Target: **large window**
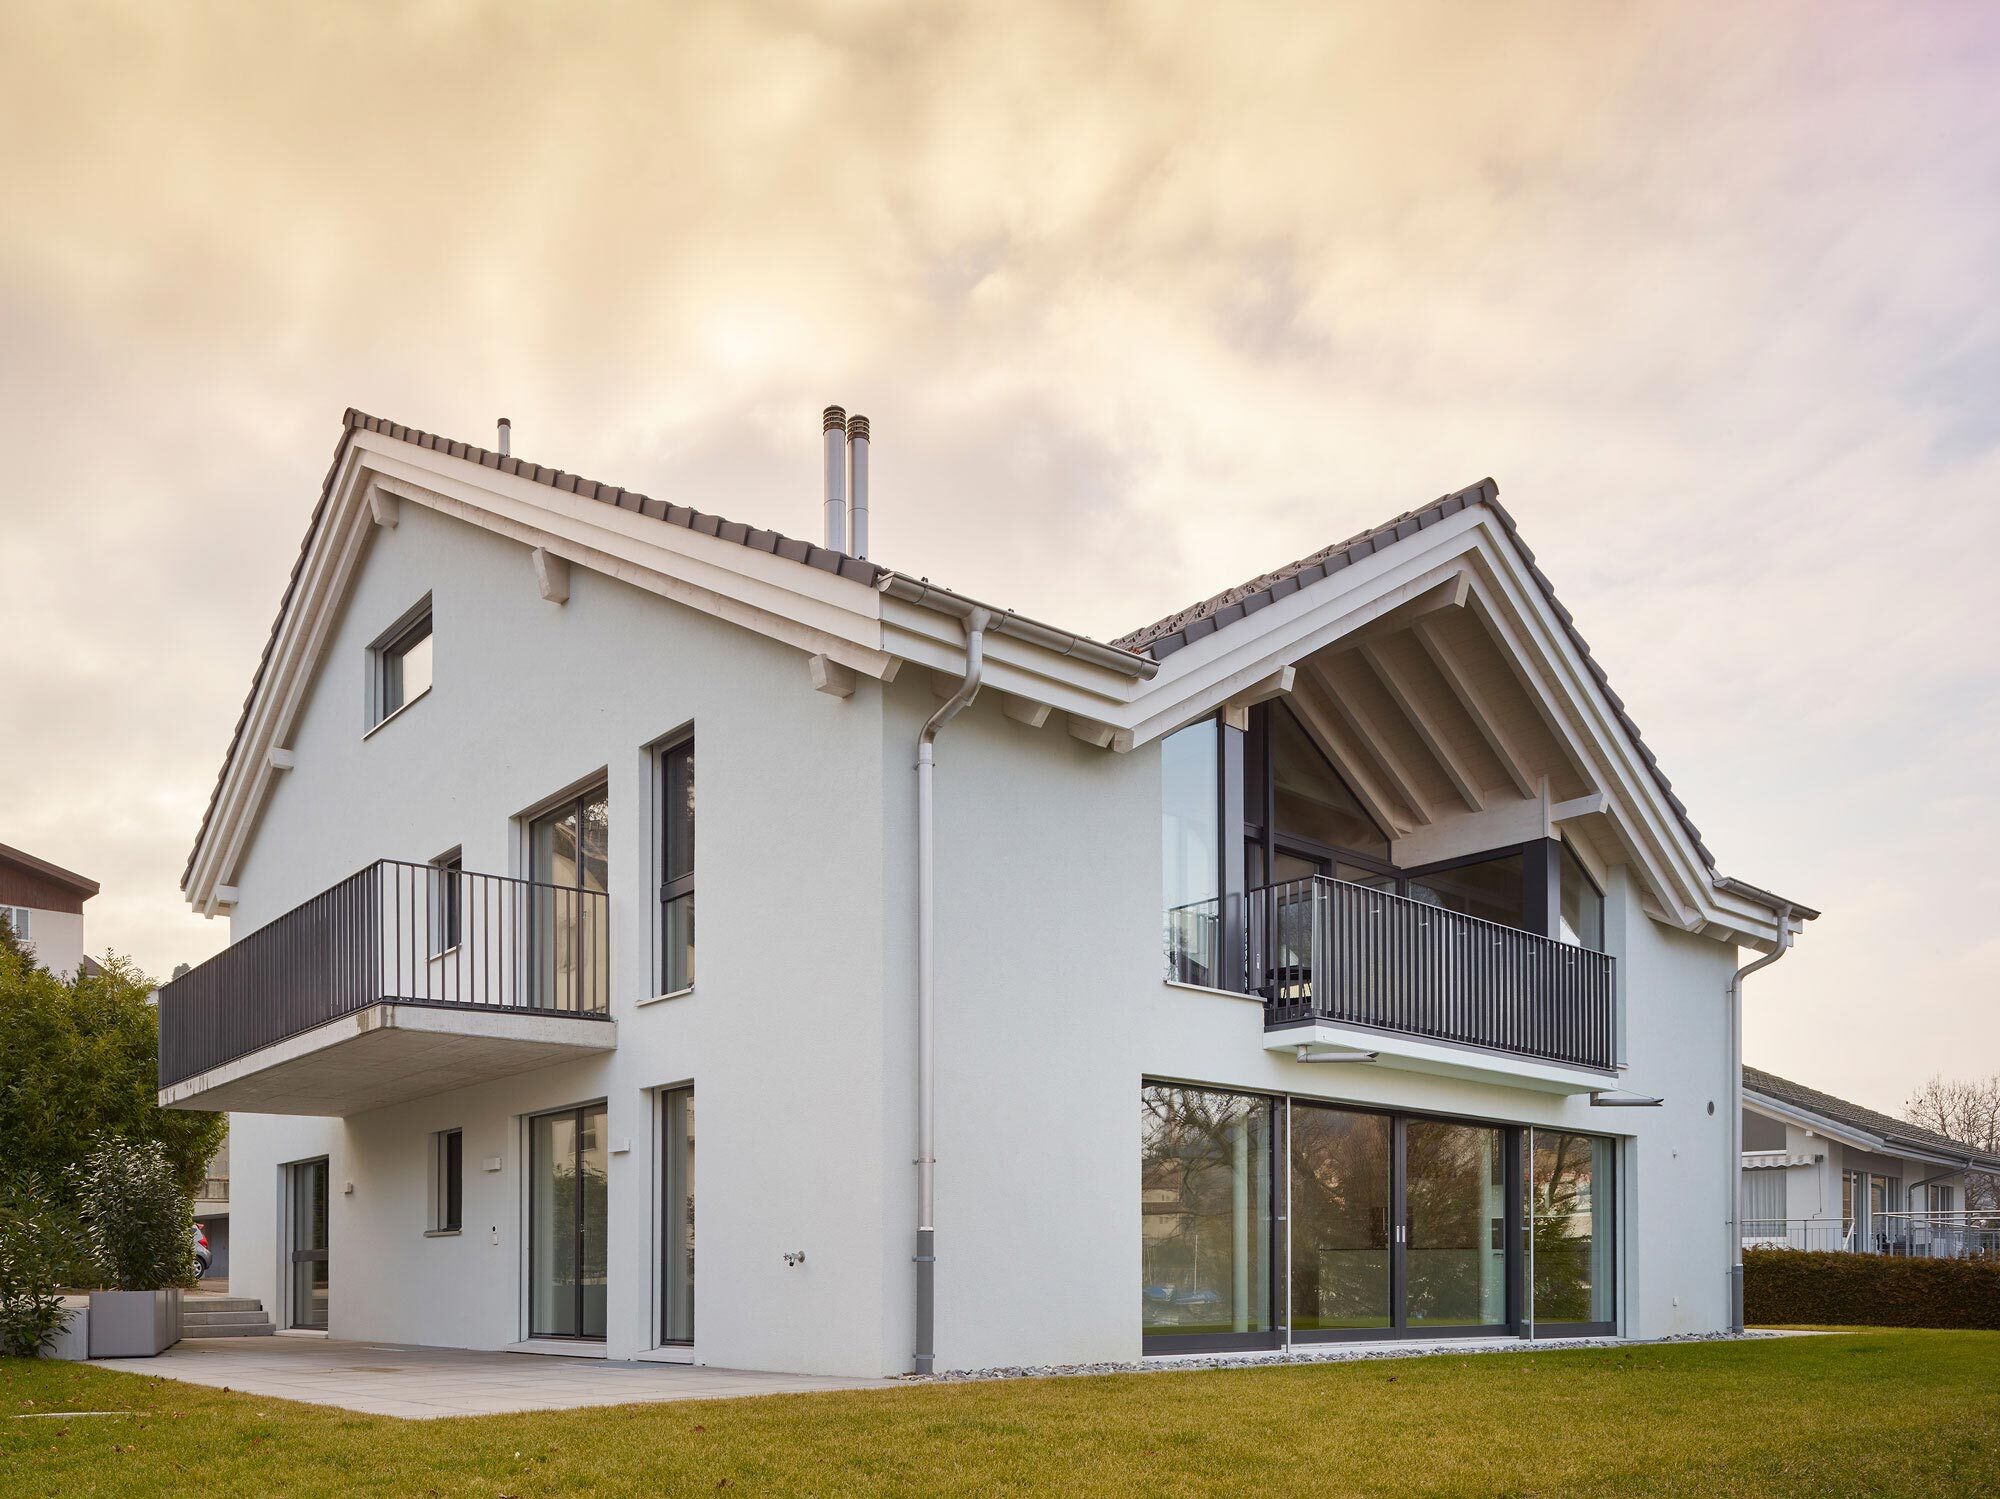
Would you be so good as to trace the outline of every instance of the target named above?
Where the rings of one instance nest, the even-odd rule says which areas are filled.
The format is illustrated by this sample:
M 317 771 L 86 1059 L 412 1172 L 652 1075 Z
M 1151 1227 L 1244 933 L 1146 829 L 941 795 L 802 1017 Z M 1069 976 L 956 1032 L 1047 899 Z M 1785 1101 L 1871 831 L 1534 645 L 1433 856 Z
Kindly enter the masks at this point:
M 534 1117 L 529 1122 L 529 1336 L 539 1338 L 604 1339 L 607 1323 L 608 1153 L 606 1108 L 601 1104 Z
M 1271 796 L 1271 824 L 1278 843 L 1293 840 L 1325 849 L 1351 852 L 1386 861 L 1390 855 L 1387 839 L 1287 706 L 1276 702 L 1267 707 Z M 1261 782 L 1261 769 L 1251 784 Z M 1260 814 L 1253 821 L 1264 822 Z
M 662 957 L 661 993 L 671 993 L 692 987 L 695 976 L 695 778 L 693 741 L 688 739 L 661 754 L 663 825 L 662 829 L 660 898 L 662 903 L 661 945 Z
M 662 1310 L 660 1336 L 663 1344 L 691 1344 L 694 1336 L 695 1238 L 695 1123 L 694 1090 L 690 1087 L 662 1092 L 661 1263 Z
M 1557 844 L 1560 888 L 1558 934 L 1563 941 L 1602 952 L 1605 946 L 1603 897 L 1568 843 Z
M 1219 724 L 1211 719 L 1184 728 L 1166 739 L 1162 748 L 1163 799 L 1162 805 L 1165 935 L 1169 978 L 1182 982 L 1219 987 L 1226 986 L 1215 964 L 1220 945 L 1220 799 Z
M 1142 1329 L 1148 1353 L 1360 1338 L 1609 1333 L 1614 1326 L 1613 1140 L 1587 1134 L 1347 1108 L 1314 1100 L 1271 1098 L 1177 1085 L 1148 1084 L 1142 1089 Z M 1271 1140 L 1280 1139 L 1287 1172 L 1273 1188 Z
M 1526 885 L 1523 855 L 1517 851 L 1501 856 L 1457 863 L 1409 879 L 1409 896 L 1473 917 L 1518 928 L 1525 926 Z
M 1142 1094 L 1143 1333 L 1149 1350 L 1271 1346 L 1275 1325 L 1272 1301 L 1273 1195 L 1273 1101 L 1267 1098 L 1165 1085 L 1147 1085 Z

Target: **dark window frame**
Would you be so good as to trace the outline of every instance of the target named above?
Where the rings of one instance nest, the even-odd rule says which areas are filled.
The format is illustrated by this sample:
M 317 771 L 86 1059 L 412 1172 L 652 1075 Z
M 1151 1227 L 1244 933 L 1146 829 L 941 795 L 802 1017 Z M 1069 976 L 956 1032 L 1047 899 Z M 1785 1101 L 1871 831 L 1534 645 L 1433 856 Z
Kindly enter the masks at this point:
M 404 657 L 418 644 L 435 636 L 435 619 L 432 595 L 428 594 L 403 614 L 370 645 L 367 702 L 370 732 L 428 693 L 435 684 L 435 644 L 432 648 L 432 681 L 413 697 L 404 694 L 402 667 Z
M 668 1259 L 678 1246 L 667 1213 L 678 1194 L 673 1190 L 679 1169 L 672 1146 L 674 1131 L 673 1111 L 684 1103 L 691 1105 L 696 1092 L 692 1082 L 658 1090 L 661 1103 L 659 1136 L 661 1155 L 659 1182 L 661 1208 L 660 1237 L 660 1304 L 657 1333 L 660 1347 L 692 1348 L 695 1340 L 694 1316 L 691 1309 L 687 1336 L 674 1335 L 669 1322 L 673 1314 L 667 1294 L 669 1284 Z M 694 1284 L 698 1267 L 699 1197 L 689 1211 L 691 1236 L 695 1238 L 696 1268 L 689 1271 L 690 1289 Z
M 592 1114 L 602 1114 L 605 1128 L 609 1128 L 608 1100 L 600 1099 L 589 1103 L 535 1112 L 524 1119 L 529 1149 L 524 1152 L 529 1177 L 526 1232 L 528 1275 L 524 1288 L 524 1311 L 529 1341 L 602 1344 L 608 1341 L 608 1326 L 605 1334 L 544 1332 L 535 1331 L 533 1303 L 535 1263 L 532 1217 L 533 1182 L 536 1163 L 532 1147 L 534 1122 L 543 1118 L 571 1118 L 575 1125 L 573 1153 L 576 1188 L 572 1205 L 573 1263 L 577 1269 L 577 1281 L 573 1288 L 576 1324 L 580 1327 L 584 1324 L 585 1284 L 581 1274 L 587 1259 L 585 1225 L 588 1216 L 583 1196 L 585 1137 L 585 1120 Z M 609 1246 L 606 1242 L 607 1317 L 609 1301 Z M 607 1175 L 607 1234 L 609 1214 Z
M 1424 1341 L 1503 1336 L 1536 1341 L 1547 1338 L 1615 1335 L 1618 1325 L 1622 1224 L 1619 1136 L 1572 1129 L 1550 1131 L 1609 1141 L 1608 1222 L 1611 1320 L 1586 1322 L 1550 1322 L 1530 1320 L 1527 1248 L 1530 1126 L 1475 1116 L 1367 1105 L 1303 1094 L 1265 1092 L 1148 1075 L 1141 1078 L 1141 1090 L 1163 1087 L 1262 1100 L 1271 1110 L 1270 1268 L 1272 1329 L 1265 1333 L 1193 1335 L 1142 1334 L 1143 1356 L 1265 1350 L 1294 1345 L 1382 1341 Z M 1295 1107 L 1328 1109 L 1389 1119 L 1391 1127 L 1390 1162 L 1390 1326 L 1382 1328 L 1296 1330 L 1288 1272 L 1291 1250 L 1291 1113 Z M 1503 1165 L 1504 1313 L 1503 1323 L 1412 1327 L 1407 1323 L 1408 1219 L 1407 1129 L 1417 1122 L 1465 1125 L 1499 1131 Z
M 439 1235 L 460 1233 L 463 1226 L 463 1131 L 460 1126 L 436 1131 L 432 1137 L 435 1186 L 430 1232 Z
M 697 811 L 695 737 L 690 733 L 662 746 L 658 753 L 660 808 L 659 874 L 659 993 L 680 993 L 694 986 L 698 958 L 695 948 L 695 855 L 699 837 L 695 811 L 691 811 L 684 830 L 675 810 L 685 796 Z M 679 973 L 671 929 L 675 908 L 684 903 L 687 909 L 688 935 L 687 972 Z
M 431 868 L 435 871 L 430 934 L 430 957 L 441 957 L 457 949 L 463 941 L 463 885 L 464 865 L 462 849 L 454 849 L 431 860 Z

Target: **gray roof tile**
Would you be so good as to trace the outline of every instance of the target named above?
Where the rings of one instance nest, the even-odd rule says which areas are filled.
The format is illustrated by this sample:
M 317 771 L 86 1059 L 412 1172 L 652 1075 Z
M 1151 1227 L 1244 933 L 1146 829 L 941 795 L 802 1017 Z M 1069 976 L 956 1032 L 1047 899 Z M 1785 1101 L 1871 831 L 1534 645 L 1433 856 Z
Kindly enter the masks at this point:
M 2000 1168 L 2000 1157 L 1917 1124 L 1882 1113 L 1747 1065 L 1742 1070 L 1744 1091 L 1877 1135 L 1893 1142 L 1906 1143 L 1938 1152 L 1961 1155 Z

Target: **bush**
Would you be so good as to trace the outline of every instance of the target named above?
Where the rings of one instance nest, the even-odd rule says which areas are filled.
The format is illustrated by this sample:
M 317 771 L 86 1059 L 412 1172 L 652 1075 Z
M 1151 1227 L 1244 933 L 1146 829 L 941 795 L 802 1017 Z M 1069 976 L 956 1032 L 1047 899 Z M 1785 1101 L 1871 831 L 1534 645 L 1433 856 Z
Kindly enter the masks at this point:
M 30 1182 L 20 1181 L 0 1185 L 0 1356 L 37 1357 L 52 1345 L 66 1320 L 59 1289 L 76 1271 L 76 1226 L 72 1218 Z
M 156 1142 L 109 1141 L 99 1144 L 74 1174 L 74 1185 L 86 1237 L 101 1274 L 122 1291 L 150 1291 L 194 1284 L 196 1273 L 192 1240 L 192 1205 L 162 1147 Z
M 1867 1254 L 1746 1248 L 1745 1253 L 1745 1321 L 1754 1324 L 1868 1325 L 1954 1329 L 2000 1329 L 2000 1263 L 1981 1260 L 1915 1258 Z

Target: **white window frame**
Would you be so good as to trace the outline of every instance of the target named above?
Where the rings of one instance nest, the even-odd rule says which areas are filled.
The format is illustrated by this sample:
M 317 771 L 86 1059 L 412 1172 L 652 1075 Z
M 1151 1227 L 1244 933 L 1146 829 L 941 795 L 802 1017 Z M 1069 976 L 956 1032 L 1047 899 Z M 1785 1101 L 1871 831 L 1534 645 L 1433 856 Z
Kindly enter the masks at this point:
M 381 633 L 368 647 L 366 694 L 366 734 L 371 734 L 429 694 L 435 682 L 435 623 L 432 594 L 427 594 Z M 401 658 L 422 639 L 432 639 L 432 680 L 413 696 L 402 696 L 400 684 L 396 685 L 397 701 L 391 702 L 392 674 L 399 671 Z

